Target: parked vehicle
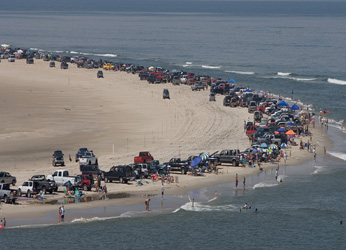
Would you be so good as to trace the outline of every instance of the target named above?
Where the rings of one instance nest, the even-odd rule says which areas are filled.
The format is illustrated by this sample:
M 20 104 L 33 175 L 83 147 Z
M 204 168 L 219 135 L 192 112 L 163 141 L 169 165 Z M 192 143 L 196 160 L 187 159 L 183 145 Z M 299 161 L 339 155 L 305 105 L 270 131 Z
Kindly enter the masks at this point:
M 49 175 L 48 174 L 47 179 L 51 181 L 54 180 L 57 186 L 61 186 L 69 182 L 72 184 L 72 187 L 75 183 L 75 176 L 70 176 L 68 170 L 58 170 L 54 172 L 53 175 Z
M 32 57 L 28 57 L 26 60 L 26 64 L 34 64 L 34 58 Z
M 216 101 L 215 94 L 214 92 L 211 92 L 209 96 L 209 101 Z
M 121 183 L 128 183 L 129 179 L 130 181 L 133 176 L 133 173 L 131 167 L 128 165 L 118 165 L 120 166 L 115 166 L 111 167 L 109 171 L 104 173 L 105 177 L 105 182 L 119 181 Z
M 12 176 L 11 175 L 10 173 L 6 172 L 0 172 L 0 183 L 5 184 L 13 184 L 11 185 L 15 186 L 17 179 L 16 181 L 16 177 Z
M 171 158 L 169 162 L 163 163 L 163 165 L 166 165 L 168 167 L 169 171 L 177 171 L 183 174 L 187 174 L 187 173 L 189 169 L 189 163 L 187 161 L 183 161 L 179 158 Z
M 252 126 L 248 126 L 246 131 L 246 135 L 249 137 L 250 137 L 257 131 L 258 127 L 259 126 L 253 125 Z
M 104 180 L 104 177 L 105 171 L 100 170 L 98 165 L 80 165 L 80 169 L 83 175 L 91 175 L 95 178 L 99 175 L 101 175 L 102 180 Z
M 90 191 L 91 189 L 94 185 L 94 180 L 92 175 L 84 174 L 80 174 L 75 177 L 75 187 L 80 188 L 81 188 L 85 191 Z
M 58 188 L 54 180 L 47 180 L 45 175 L 33 175 L 30 180 L 33 181 L 34 181 L 34 186 L 37 190 L 38 192 L 42 190 L 42 192 L 48 192 L 51 194 L 54 192 L 56 192 Z
M 57 150 L 55 151 L 54 151 L 53 155 L 52 164 L 54 167 L 58 165 L 63 166 L 65 166 L 64 161 L 64 155 L 61 150 Z
M 175 85 L 180 85 L 180 80 L 179 76 L 174 76 L 172 80 L 172 84 Z
M 225 96 L 223 102 L 223 106 L 230 106 L 231 100 L 231 96 Z
M 239 166 L 240 158 L 239 156 L 240 152 L 239 150 L 223 150 L 218 154 L 216 154 L 212 157 L 216 158 L 216 162 L 219 163 L 232 163 L 233 166 Z
M 168 89 L 164 89 L 163 92 L 163 99 L 170 99 L 169 89 L 168 91 Z
M 62 69 L 68 69 L 68 65 L 67 62 L 63 61 L 62 60 L 60 67 Z
M 196 81 L 196 83 L 195 81 L 193 85 L 191 85 L 191 87 L 192 91 L 196 91 L 205 90 L 205 86 L 202 82 Z
M 10 55 L 8 58 L 8 62 L 15 62 L 15 56 L 14 55 Z
M 88 149 L 86 148 L 80 148 L 76 154 L 75 157 L 75 161 L 78 162 L 81 157 L 87 152 L 88 152 Z
M 97 73 L 97 78 L 103 78 L 103 73 L 100 69 Z
M 147 151 L 141 151 L 143 152 L 139 152 L 139 156 L 134 157 L 134 162 L 137 163 L 146 163 L 146 162 L 154 160 L 153 156 Z
M 17 197 L 17 191 L 15 190 L 11 190 L 10 188 L 10 184 L 0 184 L 0 200 L 4 200 L 5 203 L 8 203 L 15 204 Z
M 55 67 L 55 63 L 56 62 L 52 61 L 49 63 L 49 67 L 52 67 L 50 68 Z
M 97 165 L 98 163 L 98 158 L 94 155 L 93 151 L 88 151 L 84 153 L 84 155 L 79 158 L 79 164 L 82 165 Z
M 254 118 L 255 122 L 260 122 L 263 116 L 261 111 L 255 111 L 254 114 Z
M 32 181 L 25 181 L 20 187 L 19 185 L 18 192 L 18 196 L 20 197 L 24 194 L 27 196 L 25 197 L 31 198 L 32 195 L 37 193 L 37 192 L 34 188 L 34 182 Z
M 257 109 L 257 103 L 254 101 L 250 101 L 250 103 L 248 105 L 248 112 L 251 113 L 255 112 Z

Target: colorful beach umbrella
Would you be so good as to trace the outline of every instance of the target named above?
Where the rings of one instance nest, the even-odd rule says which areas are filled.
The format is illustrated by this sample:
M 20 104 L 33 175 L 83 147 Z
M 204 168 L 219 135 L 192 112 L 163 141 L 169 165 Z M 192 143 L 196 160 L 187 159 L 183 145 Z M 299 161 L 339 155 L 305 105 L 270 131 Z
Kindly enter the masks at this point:
M 265 143 L 262 143 L 261 146 L 261 148 L 267 148 L 269 146 Z
M 282 127 L 277 130 L 279 132 L 286 132 L 286 129 Z
M 286 132 L 286 135 L 296 135 L 296 133 L 292 130 L 290 130 Z
M 281 146 L 281 148 L 287 148 L 287 144 L 286 143 L 282 143 Z

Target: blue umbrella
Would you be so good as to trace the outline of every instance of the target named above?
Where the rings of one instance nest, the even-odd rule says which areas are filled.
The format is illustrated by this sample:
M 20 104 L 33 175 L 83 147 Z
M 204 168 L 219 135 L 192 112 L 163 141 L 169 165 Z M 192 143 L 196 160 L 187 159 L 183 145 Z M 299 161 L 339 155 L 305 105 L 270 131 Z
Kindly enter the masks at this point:
M 296 125 L 292 122 L 288 122 L 287 124 L 286 122 L 286 125 L 291 126 Z
M 276 131 L 281 132 L 286 132 L 286 129 L 284 128 L 280 128 Z
M 286 143 L 282 143 L 281 146 L 282 148 L 286 148 L 287 146 L 287 144 Z
M 191 167 L 194 167 L 198 165 L 202 160 L 202 158 L 200 157 L 196 157 L 190 164 Z
M 289 105 L 284 101 L 279 102 L 277 105 L 280 106 L 284 106 L 288 107 Z
M 299 106 L 295 104 L 294 104 L 289 108 L 292 110 L 299 110 Z
M 232 77 L 229 81 L 229 83 L 235 83 L 236 82 Z
M 261 148 L 265 148 L 268 147 L 266 143 L 262 143 L 261 146 Z
M 243 92 L 252 92 L 252 90 L 251 89 L 247 89 Z

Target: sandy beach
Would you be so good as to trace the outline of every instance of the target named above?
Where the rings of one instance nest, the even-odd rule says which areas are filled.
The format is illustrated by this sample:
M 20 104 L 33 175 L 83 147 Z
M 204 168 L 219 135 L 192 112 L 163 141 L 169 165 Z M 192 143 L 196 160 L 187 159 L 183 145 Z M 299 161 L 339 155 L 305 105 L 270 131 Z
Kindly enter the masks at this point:
M 245 108 L 231 108 L 222 106 L 223 96 L 216 96 L 216 102 L 209 102 L 209 91 L 191 91 L 189 86 L 174 86 L 170 84 L 149 84 L 145 81 L 140 81 L 137 75 L 122 72 L 104 71 L 104 78 L 97 79 L 96 74 L 97 70 L 80 69 L 75 65 L 70 65 L 69 69 L 49 68 L 48 63 L 41 60 L 35 60 L 35 64 L 27 65 L 24 60 L 16 60 L 15 64 L 3 60 L 0 64 L 0 115 L 2 119 L 0 126 L 0 170 L 9 172 L 17 178 L 17 187 L 34 174 L 52 174 L 57 169 L 67 169 L 73 176 L 80 173 L 78 163 L 68 161 L 68 154 L 73 158 L 79 147 L 87 147 L 93 150 L 98 157 L 100 169 L 107 171 L 114 165 L 131 163 L 139 151 L 147 150 L 151 152 L 155 159 L 165 162 L 174 157 L 185 159 L 190 155 L 195 155 L 201 152 L 213 152 L 224 149 L 237 149 L 244 150 L 251 145 L 244 131 L 243 121 L 253 117 Z M 179 175 L 179 182 L 165 186 L 165 193 L 171 195 L 182 195 L 191 190 L 220 183 L 234 181 L 236 172 L 241 177 L 259 173 L 259 168 L 245 168 L 222 165 L 218 174 L 206 174 L 202 176 Z M 128 185 L 107 182 L 108 194 L 124 193 L 135 194 L 129 197 L 65 205 L 67 209 L 82 209 L 101 206 L 122 206 L 144 202 L 145 195 L 155 195 L 161 193 L 161 183 L 152 184 L 149 180 L 139 187 L 135 182 Z M 60 205 L 19 200 L 19 205 L 2 204 L 0 217 L 13 218 L 42 216 L 45 212 L 57 210 Z M 312 141 L 317 147 L 317 154 L 322 155 L 324 146 L 329 149 L 332 145 L 327 135 L 319 126 L 312 130 Z M 287 149 L 288 157 L 287 165 L 294 165 L 313 159 L 313 154 L 295 147 Z M 52 152 L 59 149 L 65 153 L 65 167 L 52 167 L 51 162 Z M 163 100 L 162 95 L 163 88 L 169 88 L 171 100 Z M 47 195 L 47 200 L 62 198 L 63 194 L 60 187 L 60 195 Z M 276 168 L 277 164 L 266 163 L 263 168 Z M 311 137 L 307 137 L 302 139 L 306 143 Z

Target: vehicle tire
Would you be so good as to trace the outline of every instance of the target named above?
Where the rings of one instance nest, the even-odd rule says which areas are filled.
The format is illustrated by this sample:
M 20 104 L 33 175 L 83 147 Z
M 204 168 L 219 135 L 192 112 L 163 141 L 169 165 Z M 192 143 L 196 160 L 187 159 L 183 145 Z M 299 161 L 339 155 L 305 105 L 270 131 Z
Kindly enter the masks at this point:
M 12 186 L 15 186 L 16 182 L 14 179 L 12 182 Z
M 96 160 L 95 165 L 98 165 L 98 160 Z
M 232 166 L 236 166 L 236 160 L 233 160 L 232 162 Z
M 108 177 L 105 177 L 104 181 L 105 179 L 105 183 L 108 183 L 109 182 Z
M 86 184 L 83 185 L 83 190 L 86 191 L 88 190 L 88 188 Z
M 90 162 L 89 160 L 88 165 L 91 165 L 91 161 Z
M 27 192 L 27 198 L 31 198 L 31 193 L 29 189 Z
M 53 190 L 50 190 L 49 193 L 52 194 L 53 192 Z
M 9 197 L 5 195 L 4 198 L 4 202 L 5 204 L 9 202 Z
M 187 169 L 183 168 L 182 167 L 181 172 L 184 176 L 186 174 L 186 170 Z
M 120 183 L 124 183 L 122 176 L 121 178 L 120 176 L 119 181 Z
M 22 196 L 22 192 L 21 189 L 18 189 L 18 196 L 21 197 Z
M 44 185 L 42 188 L 42 193 L 46 193 L 46 187 Z

